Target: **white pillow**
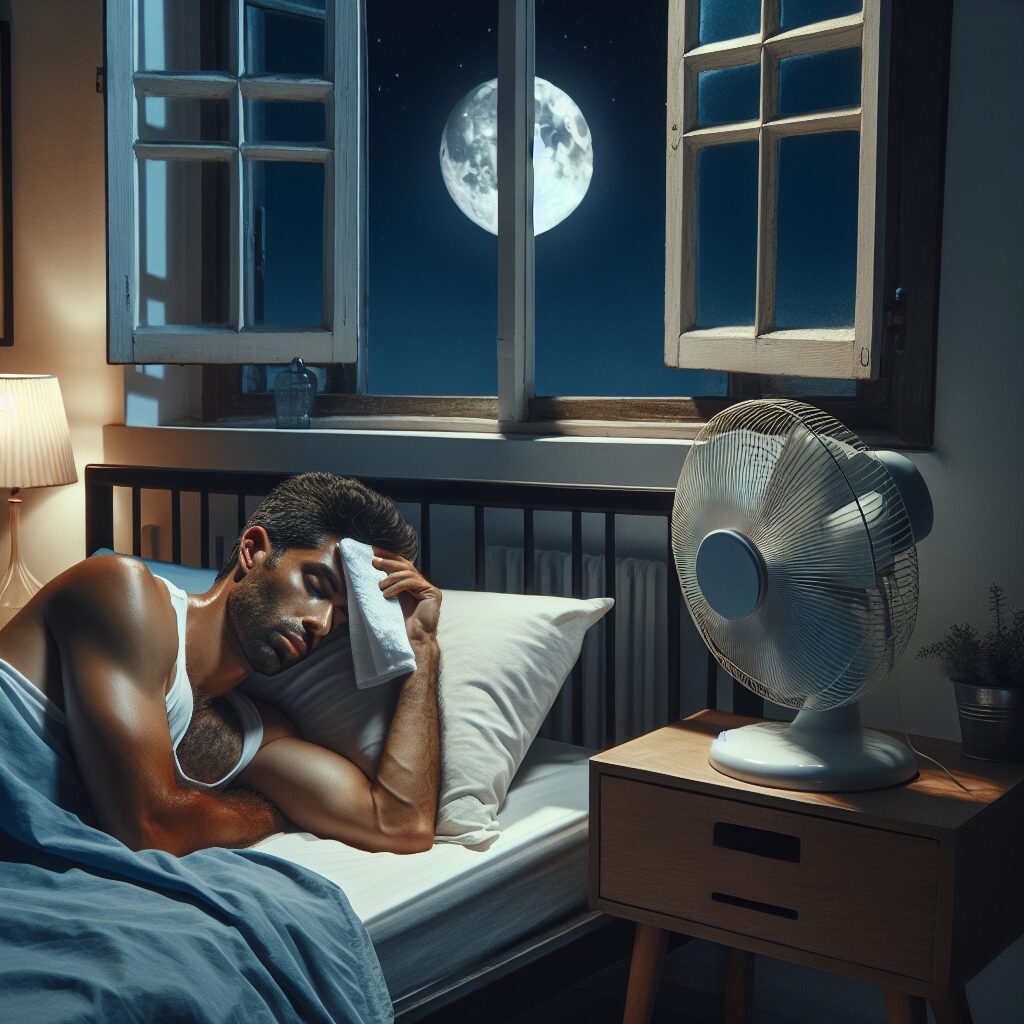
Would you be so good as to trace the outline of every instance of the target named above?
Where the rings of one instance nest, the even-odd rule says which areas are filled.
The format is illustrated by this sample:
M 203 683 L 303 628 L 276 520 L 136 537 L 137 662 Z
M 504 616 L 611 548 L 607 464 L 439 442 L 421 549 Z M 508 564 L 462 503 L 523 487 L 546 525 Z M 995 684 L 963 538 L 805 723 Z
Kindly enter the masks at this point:
M 338 629 L 310 655 L 292 668 L 273 676 L 253 674 L 241 684 L 240 691 L 278 706 L 295 725 L 305 739 L 339 753 L 355 763 L 370 779 L 374 777 L 404 677 L 363 690 L 356 687 L 349 635 L 347 630 Z
M 435 839 L 470 846 L 488 845 L 500 835 L 497 816 L 511 781 L 580 653 L 585 633 L 614 604 L 611 598 L 578 599 L 444 590 L 439 624 L 442 779 Z M 356 763 L 370 778 L 374 776 L 402 683 L 401 679 L 365 690 L 356 690 L 348 636 L 341 630 L 298 666 L 274 677 L 253 676 L 242 685 L 242 691 L 276 704 L 288 715 L 306 739 L 332 749 Z

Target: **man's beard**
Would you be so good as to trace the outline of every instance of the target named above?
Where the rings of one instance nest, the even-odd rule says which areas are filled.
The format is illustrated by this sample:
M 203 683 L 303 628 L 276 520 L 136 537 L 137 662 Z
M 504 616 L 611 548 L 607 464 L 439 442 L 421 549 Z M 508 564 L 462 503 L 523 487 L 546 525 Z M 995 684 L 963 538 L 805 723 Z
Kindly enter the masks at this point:
M 300 623 L 289 624 L 284 621 L 270 598 L 268 586 L 261 580 L 250 579 L 232 590 L 228 598 L 228 612 L 240 652 L 253 671 L 266 675 L 275 675 L 288 666 L 285 659 L 285 642 L 281 636 L 281 630 L 289 630 L 303 637 L 304 633 Z

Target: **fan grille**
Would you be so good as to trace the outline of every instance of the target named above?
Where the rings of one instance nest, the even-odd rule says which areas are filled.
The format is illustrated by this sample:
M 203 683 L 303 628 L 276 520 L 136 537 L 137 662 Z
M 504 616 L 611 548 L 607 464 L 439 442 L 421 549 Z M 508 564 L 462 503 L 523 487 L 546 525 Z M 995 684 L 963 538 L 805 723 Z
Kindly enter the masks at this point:
M 673 507 L 672 536 L 676 567 L 687 608 L 711 652 L 733 677 L 762 697 L 786 707 L 824 711 L 858 699 L 887 676 L 908 643 L 916 616 L 919 572 L 910 524 L 901 496 L 888 471 L 853 433 L 832 417 L 808 404 L 789 400 L 758 400 L 735 404 L 712 418 L 697 437 L 680 474 Z M 728 620 L 711 608 L 697 584 L 696 557 L 702 538 L 715 529 L 733 529 L 745 535 L 760 551 L 767 569 L 767 590 L 760 608 L 741 619 Z

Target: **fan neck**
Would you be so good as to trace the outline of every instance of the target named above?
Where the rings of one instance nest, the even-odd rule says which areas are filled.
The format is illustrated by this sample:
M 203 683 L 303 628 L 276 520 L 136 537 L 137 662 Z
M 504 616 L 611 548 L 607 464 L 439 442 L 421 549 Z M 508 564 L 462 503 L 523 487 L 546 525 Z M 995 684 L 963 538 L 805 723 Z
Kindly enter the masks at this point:
M 859 703 L 853 702 L 837 708 L 817 711 L 813 710 L 801 710 L 791 724 L 791 730 L 804 733 L 839 733 L 859 730 L 861 721 Z

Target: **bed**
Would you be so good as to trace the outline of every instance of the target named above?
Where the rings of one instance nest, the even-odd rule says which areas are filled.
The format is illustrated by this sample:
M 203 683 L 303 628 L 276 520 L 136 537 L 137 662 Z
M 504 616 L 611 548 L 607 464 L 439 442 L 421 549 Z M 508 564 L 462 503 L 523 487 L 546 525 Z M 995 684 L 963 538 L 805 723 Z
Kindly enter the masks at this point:
M 582 666 L 578 661 L 566 686 L 573 694 L 571 732 L 563 741 L 537 738 L 522 763 L 499 814 L 503 838 L 482 854 L 444 843 L 412 856 L 367 853 L 298 832 L 265 839 L 256 849 L 307 869 L 341 886 L 375 946 L 398 1021 L 471 1019 L 481 1007 L 495 1020 L 495 1006 L 526 1005 L 551 976 L 562 985 L 628 953 L 632 930 L 587 909 L 589 757 L 596 748 L 582 746 L 584 701 L 602 702 L 606 747 L 615 735 L 614 666 L 616 631 L 604 629 L 604 692 L 585 692 Z M 665 557 L 671 566 L 670 520 L 673 491 L 668 488 L 618 488 L 482 481 L 361 478 L 370 486 L 418 512 L 422 571 L 444 588 L 444 567 L 432 565 L 432 536 L 440 516 L 453 507 L 472 508 L 475 589 L 484 590 L 484 557 L 487 541 L 485 509 L 521 510 L 525 592 L 533 592 L 534 513 L 557 511 L 570 514 L 571 594 L 582 597 L 583 515 L 602 517 L 603 557 L 610 567 L 616 555 L 617 516 L 655 517 L 664 521 Z M 115 535 L 131 540 L 119 550 L 141 555 L 144 494 L 163 491 L 168 499 L 172 561 L 182 563 L 183 529 L 198 530 L 198 567 L 210 568 L 215 499 L 222 518 L 225 495 L 231 502 L 238 529 L 246 521 L 247 503 L 264 495 L 288 474 L 121 466 L 86 467 L 86 553 L 115 546 Z M 669 573 L 666 597 L 667 671 L 670 685 L 662 724 L 679 718 L 683 691 L 680 679 L 681 599 L 673 571 Z M 717 665 L 708 656 L 706 675 L 687 688 L 690 705 L 717 706 Z M 744 714 L 760 712 L 748 691 L 733 686 L 733 708 Z M 115 510 L 127 511 L 130 525 L 115 525 Z M 613 581 L 606 596 L 615 597 Z

